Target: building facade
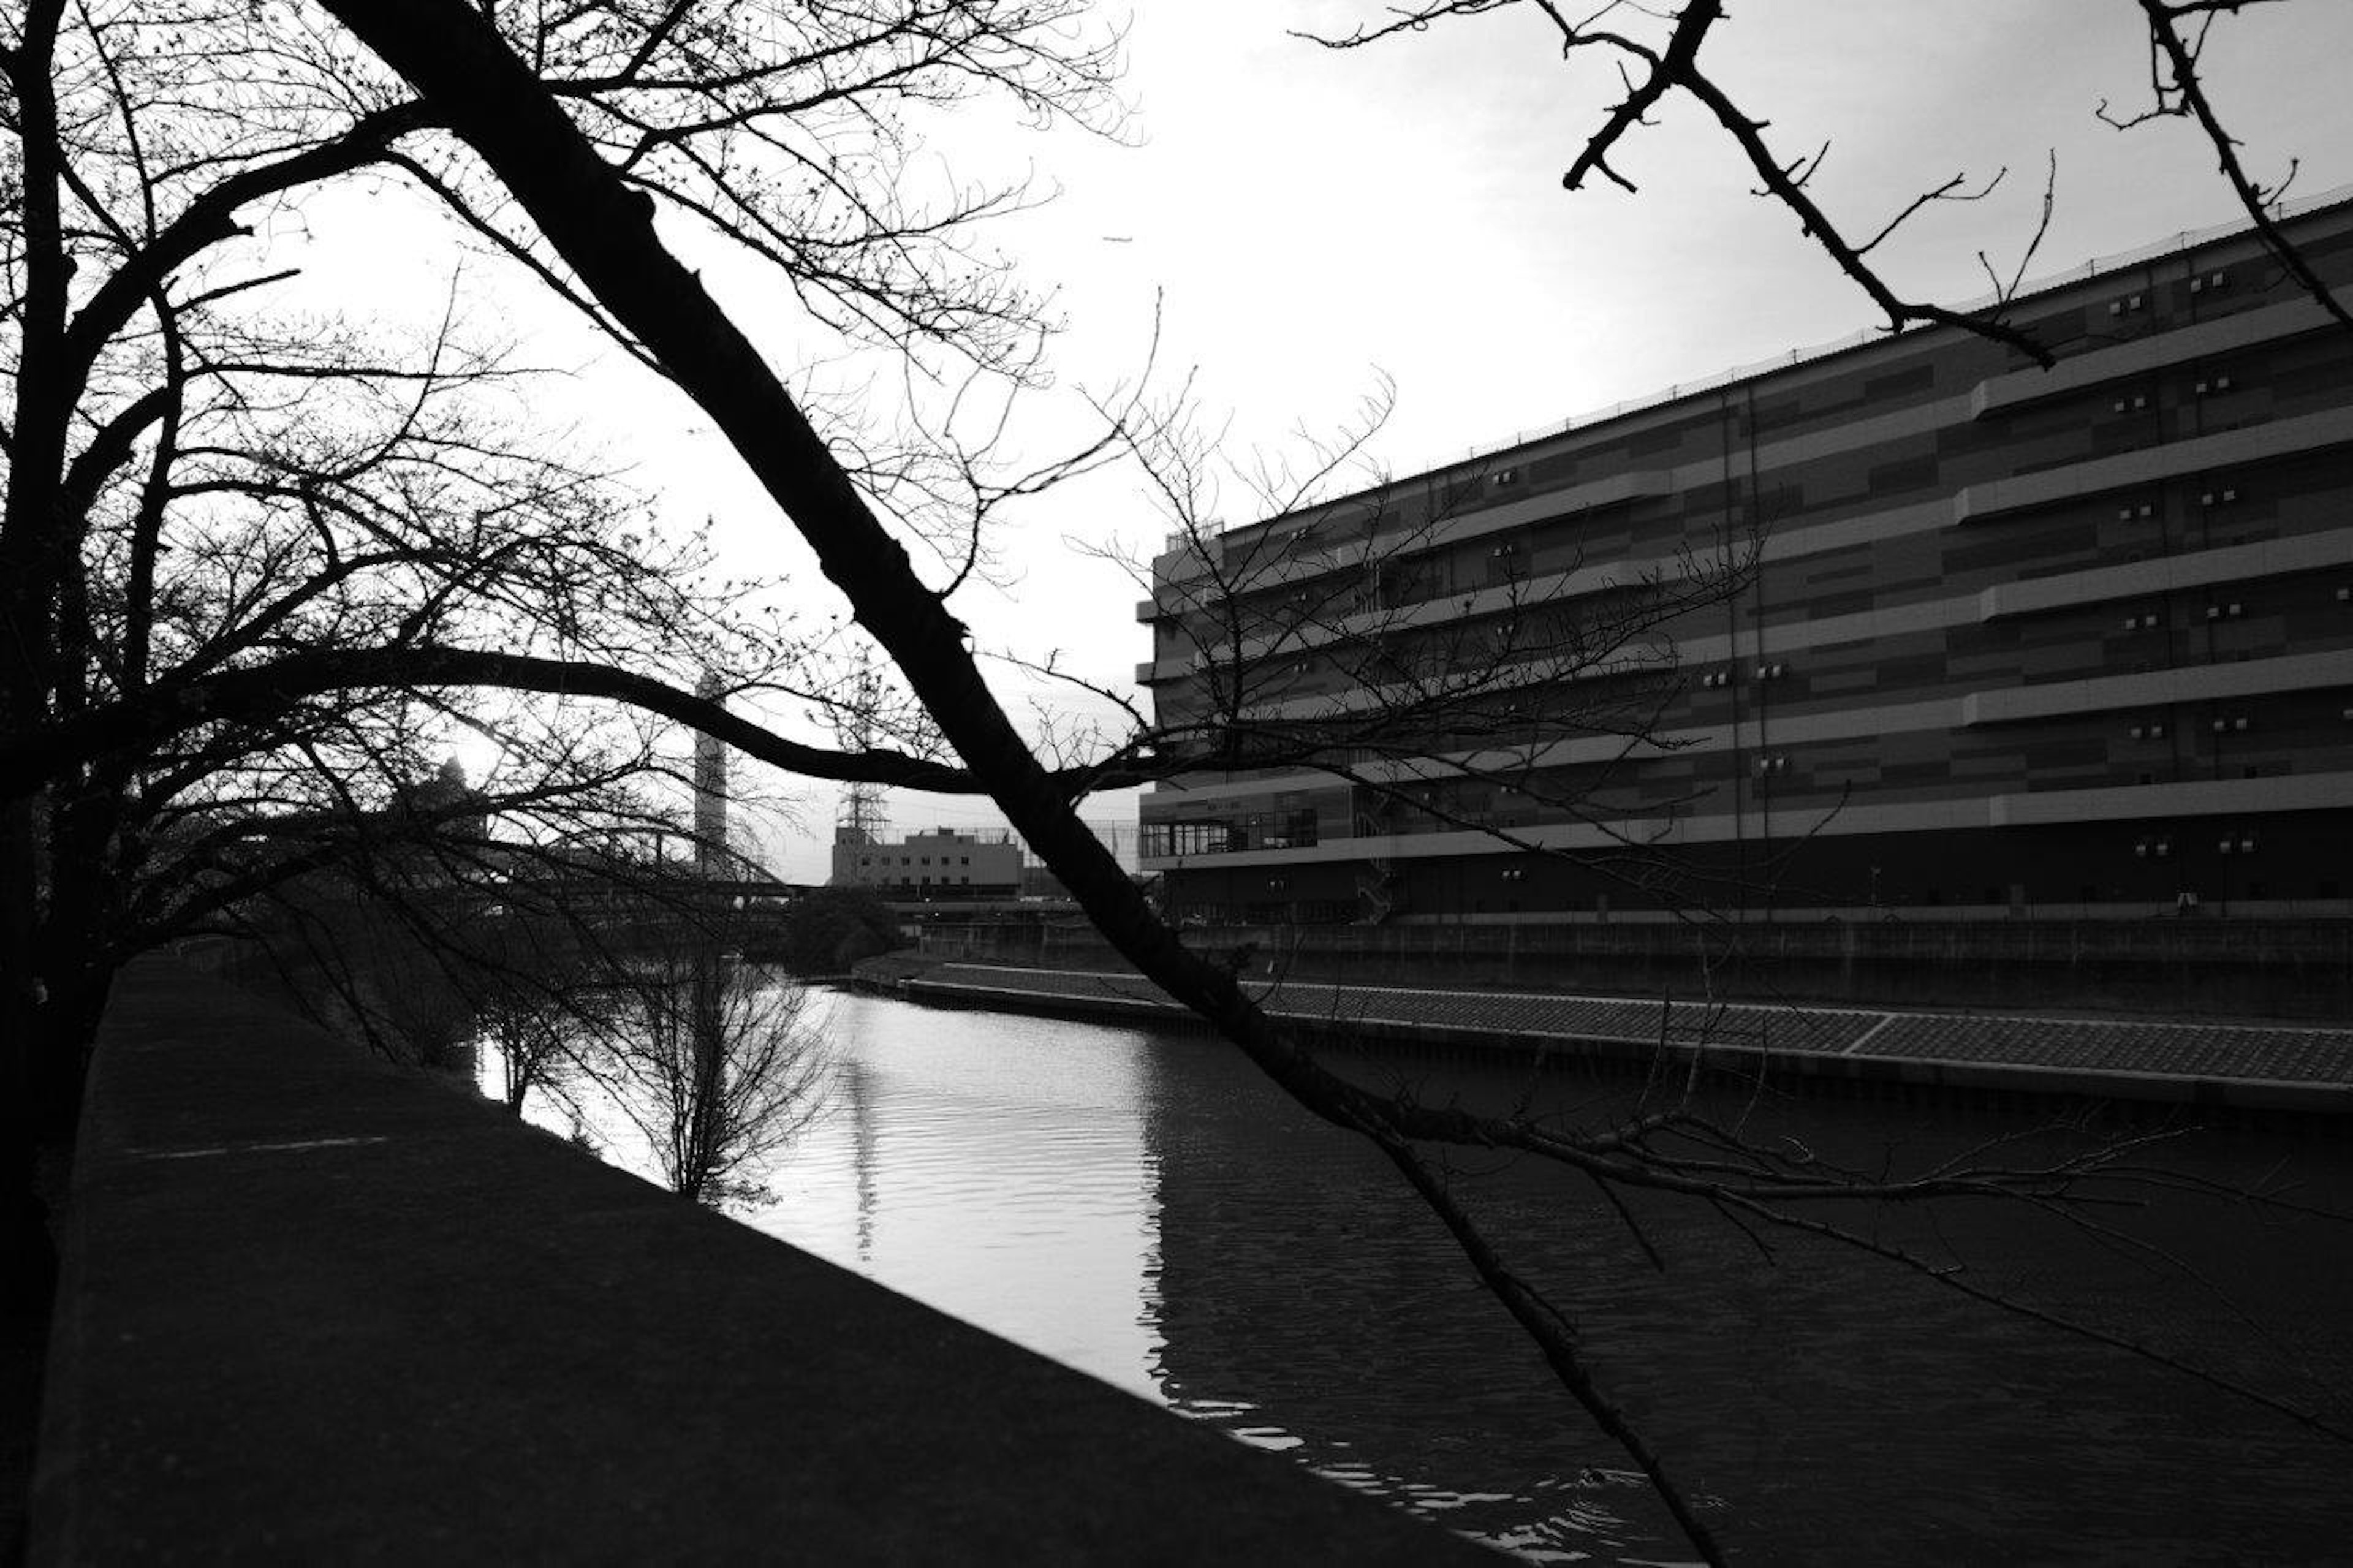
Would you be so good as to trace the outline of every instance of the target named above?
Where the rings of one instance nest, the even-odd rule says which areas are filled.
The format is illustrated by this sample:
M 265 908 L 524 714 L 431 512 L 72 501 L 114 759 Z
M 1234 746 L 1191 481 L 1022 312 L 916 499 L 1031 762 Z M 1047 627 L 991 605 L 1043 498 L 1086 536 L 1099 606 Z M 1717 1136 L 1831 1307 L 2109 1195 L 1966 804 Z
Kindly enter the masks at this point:
M 1213 923 L 1633 918 L 1675 908 L 1968 916 L 2348 915 L 2353 892 L 2353 336 L 2292 283 L 2251 232 L 2221 230 L 2024 295 L 2009 314 L 2056 355 L 2055 366 L 1950 328 L 1888 334 L 1524 442 L 1504 452 L 1212 536 L 1178 537 L 1154 564 L 1153 660 L 1141 669 L 1175 749 L 1200 764 L 1144 797 L 1141 859 L 1180 919 Z M 2353 202 L 2336 199 L 2288 218 L 2285 230 L 2341 300 L 2353 298 Z
M 836 832 L 829 886 L 861 888 L 890 900 L 1012 899 L 1020 893 L 1023 880 L 1022 850 L 1017 842 L 986 840 L 975 834 L 942 827 L 890 842 L 844 828 Z

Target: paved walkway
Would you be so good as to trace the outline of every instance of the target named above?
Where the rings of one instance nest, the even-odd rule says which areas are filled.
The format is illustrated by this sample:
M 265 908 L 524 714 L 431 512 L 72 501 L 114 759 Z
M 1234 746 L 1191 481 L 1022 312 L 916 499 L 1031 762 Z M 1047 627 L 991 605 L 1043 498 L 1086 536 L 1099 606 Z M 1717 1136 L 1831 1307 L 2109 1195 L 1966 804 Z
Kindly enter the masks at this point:
M 1623 1047 L 1765 1052 L 1801 1067 L 1869 1076 L 1871 1064 L 1903 1079 L 2286 1108 L 2353 1111 L 2353 1029 L 1922 1012 L 1750 1004 L 1715 1004 L 1522 992 L 1423 989 L 1260 981 L 1250 984 L 1262 1006 L 1280 1018 L 1336 1028 L 1360 1026 L 1424 1037 L 1574 1041 Z M 861 965 L 861 973 L 923 996 L 1016 1006 L 1028 1003 L 1174 1015 L 1175 1006 L 1134 973 L 1025 968 L 893 957 Z

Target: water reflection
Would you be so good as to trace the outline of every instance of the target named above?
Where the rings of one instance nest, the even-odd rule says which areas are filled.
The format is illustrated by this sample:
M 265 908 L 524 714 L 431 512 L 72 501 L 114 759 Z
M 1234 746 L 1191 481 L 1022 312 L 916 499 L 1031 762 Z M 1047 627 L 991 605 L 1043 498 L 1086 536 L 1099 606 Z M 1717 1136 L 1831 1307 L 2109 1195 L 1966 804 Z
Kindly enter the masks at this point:
M 1138 1304 L 1154 1294 L 1156 1167 L 1143 1124 L 1148 1037 L 1104 1030 L 1083 1037 L 1047 1022 L 982 1015 L 914 1015 L 923 1026 L 881 1026 L 892 1003 L 833 994 L 822 1026 L 840 1054 L 836 1113 L 770 1169 L 765 1182 L 776 1199 L 744 1216 L 756 1226 L 880 1279 L 977 1325 L 1141 1394 L 1151 1394 L 1152 1330 Z
M 520 1093 L 523 1114 L 643 1177 L 713 1207 L 740 1208 L 766 1199 L 759 1181 L 776 1154 L 832 1112 L 834 1068 L 822 1026 L 803 1018 L 812 995 L 807 989 L 764 968 L 721 959 L 707 949 L 682 943 L 674 949 L 635 952 L 625 966 L 603 973 L 598 987 L 579 986 L 567 994 L 520 990 L 477 1005 L 474 1070 L 483 1093 L 512 1103 Z
M 1505 1321 L 1433 1219 L 1372 1149 L 1327 1127 L 1272 1090 L 1248 1064 L 1207 1040 L 1172 1040 L 1155 1055 L 1149 1131 L 1160 1148 L 1161 1290 L 1155 1306 L 1162 1346 L 1155 1380 L 1171 1405 L 1214 1420 L 1241 1440 L 1281 1449 L 1324 1474 L 1540 1560 L 1568 1561 L 1644 1541 L 1655 1546 L 1676 1541 L 1662 1517 L 1647 1531 L 1630 1522 L 1654 1512 L 1646 1491 L 1610 1468 L 1624 1461 L 1556 1391 L 1539 1356 Z
M 1199 1037 L 916 1007 L 876 997 L 833 996 L 825 1025 L 843 1062 L 836 1113 L 768 1173 L 776 1200 L 752 1222 L 1004 1336 L 1486 1539 L 1547 1561 L 1662 1562 L 1686 1550 L 1623 1456 L 1594 1433 L 1385 1162 L 1291 1106 L 1232 1053 Z M 1654 1272 L 1626 1227 L 1576 1185 L 1499 1162 L 1457 1158 L 1456 1187 L 1514 1257 L 1577 1316 L 1603 1378 L 1709 1506 L 1743 1563 L 2344 1562 L 2346 1447 L 2159 1367 L 1981 1309 L 1933 1284 L 1784 1239 L 1769 1258 L 1716 1217 L 1684 1205 L 1643 1205 L 1638 1217 L 1671 1267 Z M 2189 1219 L 2119 1213 L 2111 1240 L 2002 1208 L 1845 1216 L 1884 1237 L 1973 1259 L 1971 1279 L 2089 1319 L 2346 1419 L 2353 1367 L 2353 1251 L 2344 1227 L 2210 1208 Z M 1829 1153 L 1965 1146 L 2027 1125 L 1983 1115 L 1811 1103 L 1761 1113 Z M 2180 1169 L 2253 1182 L 2285 1152 L 2309 1202 L 2353 1207 L 2353 1164 L 2341 1144 L 2219 1138 L 2157 1152 Z M 1362 1069 L 1415 1079 L 1428 1094 L 1517 1095 L 1518 1076 L 1398 1062 Z M 1597 1090 L 1563 1078 L 1540 1091 L 1563 1101 Z

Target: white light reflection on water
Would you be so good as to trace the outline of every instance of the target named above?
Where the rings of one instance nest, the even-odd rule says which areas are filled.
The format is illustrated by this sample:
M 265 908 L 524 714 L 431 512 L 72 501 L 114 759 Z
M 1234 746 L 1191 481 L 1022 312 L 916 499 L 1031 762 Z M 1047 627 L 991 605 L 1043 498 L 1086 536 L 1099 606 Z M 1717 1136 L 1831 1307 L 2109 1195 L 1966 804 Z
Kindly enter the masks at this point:
M 1363 1249 L 1364 1269 L 1331 1267 L 1327 1254 L 1364 1226 L 1385 1234 L 1388 1218 L 1359 1214 L 1335 1229 L 1319 1180 L 1332 1137 L 1220 1046 L 1110 1026 L 976 1012 L 942 1012 L 839 992 L 811 1011 L 839 1052 L 834 1102 L 826 1120 L 765 1174 L 775 1201 L 745 1214 L 747 1223 L 1060 1362 L 1208 1423 L 1248 1446 L 1286 1454 L 1331 1479 L 1547 1562 L 1577 1561 L 1627 1534 L 1626 1521 L 1592 1493 L 1593 1480 L 1540 1481 L 1527 1495 L 1434 1479 L 1382 1462 L 1328 1428 L 1311 1438 L 1284 1426 L 1250 1373 L 1229 1355 L 1238 1340 L 1290 1364 L 1293 1382 L 1318 1388 L 1356 1379 L 1356 1341 L 1336 1322 L 1401 1283 L 1382 1247 Z M 1270 1165 L 1260 1141 L 1303 1134 L 1291 1160 Z M 1219 1292 L 1212 1278 L 1226 1264 L 1250 1283 Z M 1163 1245 L 1176 1224 L 1177 1278 L 1166 1278 Z M 1166 1335 L 1174 1310 L 1191 1346 L 1171 1346 Z M 1438 1351 L 1437 1373 L 1452 1376 L 1460 1352 Z M 1324 1233 L 1305 1248 L 1282 1240 L 1304 1230 Z M 1286 1291 L 1296 1292 L 1297 1311 L 1272 1310 Z M 1342 1174 L 1343 1195 L 1366 1173 Z
M 1157 1168 L 1141 1126 L 1144 1034 L 1104 1029 L 1081 1034 L 1046 1021 L 983 1013 L 937 1015 L 924 1030 L 875 1027 L 874 1012 L 895 1005 L 852 994 L 828 993 L 811 1003 L 812 1021 L 841 1048 L 829 1114 L 765 1174 L 774 1200 L 744 1215 L 747 1223 L 999 1335 L 1137 1394 L 1154 1398 L 1157 1340 L 1143 1309 L 1155 1267 Z
M 1676 1562 L 1685 1549 L 1641 1479 L 1575 1409 L 1379 1156 L 1304 1116 L 1230 1051 L 1199 1038 L 838 996 L 816 1002 L 840 1063 L 830 1114 L 764 1177 L 776 1197 L 751 1223 L 938 1308 L 1372 1493 L 1542 1561 Z M 1644 1227 L 1672 1265 L 1658 1274 L 1609 1212 L 1550 1177 L 1466 1161 L 1457 1186 L 1509 1255 L 1579 1319 L 1607 1380 L 1750 1563 L 2329 1561 L 2345 1538 L 2347 1449 L 2173 1374 L 1995 1313 L 1913 1279 L 1785 1241 L 1770 1260 L 1707 1213 L 1645 1205 Z M 1994 1206 L 1885 1220 L 1895 1240 L 1952 1240 L 1974 1260 L 1970 1276 L 2097 1319 L 2112 1308 L 2141 1336 L 2323 1408 L 2353 1409 L 2353 1229 L 2252 1215 L 2241 1206 L 2153 1229 L 2151 1241 L 2227 1287 L 2231 1300 L 2163 1278 L 2146 1257 Z M 1758 1111 L 1829 1156 L 1852 1159 L 2021 1135 L 2018 1118 L 1821 1101 Z M 2219 1138 L 2183 1169 L 2236 1183 L 2291 1176 L 2316 1206 L 2353 1209 L 2353 1159 L 2337 1142 Z M 1381 1067 L 1435 1098 L 1515 1096 L 1525 1075 L 1399 1060 Z M 1574 1101 L 1599 1090 L 1564 1077 L 1542 1091 Z

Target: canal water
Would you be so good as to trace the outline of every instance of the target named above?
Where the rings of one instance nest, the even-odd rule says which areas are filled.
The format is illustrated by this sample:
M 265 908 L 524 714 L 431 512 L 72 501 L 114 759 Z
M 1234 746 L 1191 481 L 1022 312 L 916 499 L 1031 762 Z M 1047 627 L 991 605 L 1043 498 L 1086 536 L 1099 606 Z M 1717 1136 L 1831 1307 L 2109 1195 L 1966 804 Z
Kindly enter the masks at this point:
M 891 999 L 829 992 L 812 1008 L 838 1058 L 828 1111 L 773 1168 L 747 1222 L 1019 1343 L 1451 1526 L 1542 1561 L 1652 1564 L 1690 1553 L 1621 1452 L 1590 1427 L 1384 1160 L 1290 1105 L 1232 1052 L 1207 1036 L 931 1008 Z M 1636 1216 L 1668 1267 L 1652 1268 L 1626 1226 L 1583 1184 L 1487 1154 L 1453 1155 L 1454 1184 L 1512 1258 L 1575 1315 L 1600 1377 L 1697 1496 L 1738 1562 L 1760 1563 L 2353 1563 L 2353 1447 L 2139 1357 L 1986 1308 L 1933 1282 L 1796 1236 L 1755 1237 L 1685 1203 L 1641 1204 Z M 2208 1368 L 2353 1428 L 2353 1224 L 2177 1194 L 2154 1207 L 2103 1206 L 2089 1230 L 1999 1204 L 1838 1214 L 1842 1223 L 1960 1264 L 1964 1279 Z M 1721 1107 L 1759 1138 L 1797 1138 L 1824 1156 L 1908 1166 L 1968 1152 L 2027 1163 L 2082 1144 L 2042 1116 L 1770 1097 Z M 2306 1207 L 2353 1213 L 2353 1144 L 2309 1136 L 2211 1133 L 2166 1139 L 2142 1160 L 2167 1179 L 2266 1187 Z M 1634 1085 L 1397 1056 L 1349 1058 L 1349 1072 L 1425 1098 L 1580 1114 Z

